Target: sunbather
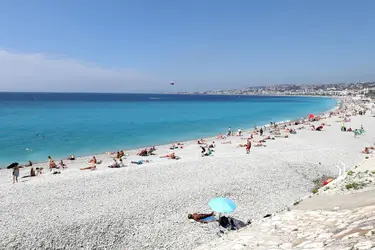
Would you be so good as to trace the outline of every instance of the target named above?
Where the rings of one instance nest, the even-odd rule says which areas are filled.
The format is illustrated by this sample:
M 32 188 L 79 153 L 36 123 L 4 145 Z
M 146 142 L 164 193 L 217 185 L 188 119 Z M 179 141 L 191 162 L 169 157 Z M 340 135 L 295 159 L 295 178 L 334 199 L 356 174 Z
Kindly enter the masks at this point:
M 371 154 L 371 148 L 373 151 L 374 147 L 365 147 L 363 151 L 362 152 L 362 153 L 367 154 Z
M 94 164 L 98 163 L 97 162 L 97 160 L 95 156 L 93 156 L 93 157 L 89 162 L 89 163 Z
M 49 167 L 51 172 L 52 170 L 52 168 L 56 168 L 56 163 L 54 161 L 51 157 L 52 156 L 48 156 L 49 162 Z
M 91 165 L 93 166 L 89 166 L 84 168 L 80 168 L 80 170 L 96 170 L 96 165 Z
M 132 165 L 133 164 L 141 165 L 145 163 L 149 163 L 151 161 L 147 160 L 139 160 L 137 161 L 131 161 Z
M 75 160 L 76 159 L 74 154 L 71 155 L 66 159 L 71 160 Z
M 203 153 L 202 156 L 208 156 L 212 155 L 212 151 L 209 147 L 207 151 L 208 152 Z
M 203 139 L 201 139 L 196 142 L 199 144 L 205 144 L 207 142 Z
M 179 159 L 179 157 L 174 154 L 176 153 L 173 152 L 164 156 L 159 157 L 162 158 L 176 159 Z
M 235 219 L 231 217 L 221 216 L 218 221 L 220 226 L 221 226 L 229 230 L 237 230 L 251 224 L 251 223 L 250 219 L 247 223 L 245 223 L 242 221 Z
M 251 141 L 249 139 L 246 146 L 246 154 L 250 154 L 251 145 Z
M 207 221 L 202 220 L 205 219 L 215 215 L 213 211 L 212 213 L 208 214 L 199 214 L 201 213 L 188 214 L 188 219 L 192 219 L 198 222 L 205 223 L 207 223 Z
M 225 142 L 221 142 L 221 144 L 231 144 L 231 141 L 223 141 Z

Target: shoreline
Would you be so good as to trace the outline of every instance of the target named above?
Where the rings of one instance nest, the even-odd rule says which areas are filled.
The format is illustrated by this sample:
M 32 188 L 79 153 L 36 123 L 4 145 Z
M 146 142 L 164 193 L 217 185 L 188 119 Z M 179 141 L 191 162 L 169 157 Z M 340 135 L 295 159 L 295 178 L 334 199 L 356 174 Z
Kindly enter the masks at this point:
M 86 157 L 68 163 L 67 170 L 60 170 L 61 174 L 54 175 L 47 170 L 43 175 L 33 178 L 23 179 L 17 184 L 11 185 L 11 171 L 0 171 L 0 220 L 4 222 L 0 227 L 0 248 L 13 249 L 33 248 L 42 249 L 53 248 L 74 249 L 78 246 L 84 246 L 88 249 L 101 247 L 115 249 L 192 249 L 218 238 L 216 223 L 200 224 L 187 220 L 188 213 L 211 212 L 207 202 L 214 197 L 229 197 L 237 204 L 237 210 L 230 216 L 243 221 L 257 221 L 267 214 L 272 214 L 282 210 L 290 204 L 309 194 L 314 187 L 313 180 L 324 175 L 337 176 L 338 172 L 334 165 L 340 161 L 344 162 L 349 170 L 366 156 L 360 153 L 363 147 L 373 143 L 375 132 L 369 129 L 375 125 L 375 120 L 370 116 L 352 116 L 352 121 L 346 125 L 357 129 L 363 124 L 368 129 L 368 134 L 353 139 L 353 133 L 343 133 L 340 129 L 343 118 L 357 108 L 350 101 L 345 104 L 346 111 L 339 111 L 333 116 L 324 118 L 320 121 L 297 125 L 287 126 L 296 129 L 297 134 L 290 134 L 288 138 L 278 137 L 274 140 L 267 140 L 266 147 L 253 147 L 250 154 L 246 154 L 245 149 L 237 146 L 245 142 L 250 133 L 244 131 L 243 136 L 230 136 L 231 144 L 223 144 L 215 138 L 216 145 L 213 157 L 202 157 L 196 141 L 191 141 L 185 144 L 183 149 L 174 150 L 181 160 L 173 160 L 159 157 L 171 152 L 168 145 L 157 148 L 156 155 L 144 157 L 135 156 L 136 150 L 130 151 L 125 163 L 129 167 L 117 169 L 107 168 L 113 158 L 103 155 L 103 163 L 94 171 L 81 171 L 80 168 L 88 165 Z M 132 165 L 130 161 L 147 158 L 151 162 L 144 165 Z M 322 123 L 327 123 L 322 132 L 310 130 L 312 123 L 316 126 Z M 254 140 L 259 140 L 270 133 L 266 132 L 264 136 L 254 135 Z M 21 169 L 21 175 L 26 174 L 30 169 Z M 14 239 L 14 230 L 20 236 Z
M 109 150 L 105 152 L 101 152 L 86 154 L 78 155 L 72 152 L 76 157 L 77 160 L 82 158 L 86 158 L 94 156 L 98 156 L 100 157 L 106 155 L 107 152 L 115 152 L 123 150 L 124 151 L 139 151 L 146 148 L 155 147 L 162 147 L 170 145 L 174 143 L 179 143 L 176 141 L 169 141 L 165 143 L 144 146 L 133 148 L 135 147 L 131 147 L 127 148 L 126 147 L 114 149 Z M 326 114 L 330 112 L 334 111 L 340 108 L 341 102 L 342 104 L 344 98 L 336 97 L 328 97 L 320 96 L 322 97 L 334 100 L 336 102 L 333 107 L 327 110 L 320 112 L 320 114 Z M 209 140 L 215 140 L 217 135 L 205 135 L 205 136 L 197 138 L 182 140 L 178 142 L 182 143 L 187 143 L 194 142 L 200 139 Z M 279 121 L 275 121 L 276 124 L 280 124 L 289 123 L 295 121 L 301 120 L 301 118 L 293 118 Z M 43 161 L 33 161 L 33 164 L 36 165 L 44 164 L 48 163 L 48 160 Z M 6 169 L 10 163 L 5 163 L 6 165 L 0 165 L 0 169 Z M 253 128 L 246 128 L 242 130 L 244 133 L 253 130 Z M 258 127 L 268 127 L 270 123 L 262 125 L 257 125 L 254 123 Z M 56 159 L 61 160 L 66 160 L 67 156 L 63 159 L 56 157 Z M 300 96 L 303 97 L 317 97 L 315 96 Z M 26 163 L 20 163 L 20 165 L 24 165 Z M 237 128 L 235 125 L 233 128 Z M 273 97 L 278 97 L 277 95 Z M 307 117 L 302 117 L 305 119 Z M 16 160 L 12 162 L 17 162 Z M 222 133 L 223 135 L 226 133 Z M 235 132 L 237 131 L 232 130 Z M 227 131 L 222 131 L 225 132 Z

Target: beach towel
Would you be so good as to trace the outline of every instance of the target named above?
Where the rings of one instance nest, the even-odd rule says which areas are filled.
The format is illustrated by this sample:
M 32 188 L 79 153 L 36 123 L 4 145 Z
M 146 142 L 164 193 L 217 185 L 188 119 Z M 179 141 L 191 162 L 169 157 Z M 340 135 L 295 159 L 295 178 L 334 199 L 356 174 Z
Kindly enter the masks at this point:
M 214 216 L 211 216 L 207 217 L 203 219 L 200 220 L 203 222 L 207 222 L 205 223 L 212 222 L 216 221 L 216 217 Z

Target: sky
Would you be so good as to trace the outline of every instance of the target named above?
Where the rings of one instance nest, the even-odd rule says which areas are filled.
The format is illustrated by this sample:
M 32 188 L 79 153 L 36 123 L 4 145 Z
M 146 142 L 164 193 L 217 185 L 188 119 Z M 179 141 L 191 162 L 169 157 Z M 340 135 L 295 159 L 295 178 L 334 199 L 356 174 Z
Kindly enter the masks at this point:
M 375 80 L 375 0 L 316 0 L 312 1 L 290 0 L 232 0 L 133 0 L 78 0 L 0 0 L 0 91 L 93 92 L 154 92 L 197 91 L 242 88 L 252 86 L 282 84 L 317 84 Z M 176 85 L 170 86 L 169 81 L 174 81 Z

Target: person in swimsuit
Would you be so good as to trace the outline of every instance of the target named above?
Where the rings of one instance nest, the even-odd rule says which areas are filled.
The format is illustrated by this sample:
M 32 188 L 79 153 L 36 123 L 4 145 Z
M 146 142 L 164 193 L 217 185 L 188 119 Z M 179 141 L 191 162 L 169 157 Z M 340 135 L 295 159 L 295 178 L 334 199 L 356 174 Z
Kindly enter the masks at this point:
M 18 184 L 19 170 L 19 166 L 15 166 L 13 170 L 13 183 L 17 182 Z
M 30 177 L 35 177 L 36 175 L 35 171 L 33 167 L 31 167 L 30 172 Z
M 49 162 L 49 167 L 51 172 L 52 170 L 52 168 L 56 168 L 56 163 L 54 161 L 51 157 L 52 156 L 48 156 Z
M 68 159 L 69 160 L 75 160 L 75 155 L 73 154 L 69 156 Z
M 204 223 L 208 223 L 203 220 L 204 219 L 215 215 L 213 211 L 212 213 L 208 214 L 202 214 L 196 213 L 192 214 L 188 214 L 188 219 L 192 219 L 198 222 Z
M 251 141 L 249 139 L 246 146 L 246 154 L 250 154 L 251 145 Z
M 95 156 L 93 156 L 93 157 L 89 162 L 89 163 L 94 164 L 98 163 L 97 162 L 97 160 Z

